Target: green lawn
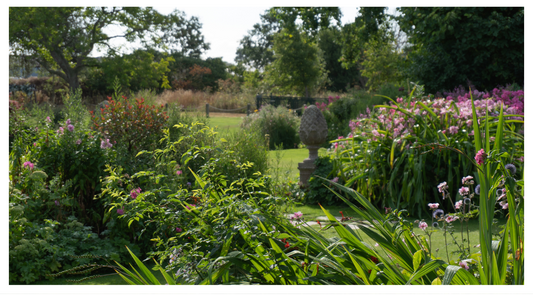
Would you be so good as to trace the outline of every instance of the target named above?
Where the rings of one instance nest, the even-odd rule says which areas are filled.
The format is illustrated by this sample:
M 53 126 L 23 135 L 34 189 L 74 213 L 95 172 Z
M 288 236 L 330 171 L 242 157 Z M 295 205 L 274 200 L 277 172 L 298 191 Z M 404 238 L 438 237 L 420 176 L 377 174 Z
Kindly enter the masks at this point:
M 240 130 L 240 125 L 242 121 L 242 117 L 210 117 L 209 120 L 209 126 L 213 127 L 217 127 L 217 131 L 222 134 L 238 131 Z
M 448 247 L 449 260 L 457 261 L 459 257 L 459 247 L 456 245 L 448 232 L 445 240 L 444 231 L 440 228 L 436 228 L 431 234 L 431 242 L 432 254 L 447 261 L 448 261 L 446 249 L 446 244 Z M 471 253 L 475 253 L 480 250 L 475 246 L 479 244 L 479 225 L 478 220 L 472 220 L 468 222 L 470 244 L 471 248 Z M 322 227 L 318 225 L 312 225 L 313 228 L 322 233 L 323 236 L 327 238 L 339 237 L 334 228 L 330 227 L 328 228 L 326 224 L 322 222 Z M 461 241 L 461 224 L 458 220 L 452 223 L 454 230 L 453 236 L 459 245 Z M 376 243 L 360 230 L 354 230 L 362 239 L 365 242 L 374 247 Z M 420 229 L 417 224 L 414 224 L 414 228 L 413 230 L 415 234 L 428 238 L 427 233 Z M 466 223 L 463 226 L 463 239 L 465 240 L 464 244 L 466 248 L 468 242 L 467 238 Z M 497 225 L 503 225 L 506 221 L 499 221 Z M 428 227 L 426 231 L 430 231 L 432 227 Z M 383 252 L 377 247 L 378 252 Z M 407 219 L 411 221 L 415 219 Z M 442 228 L 442 221 L 440 225 Z
M 128 285 L 115 271 L 109 268 L 102 268 L 101 271 L 103 276 L 96 278 L 76 283 L 70 282 L 67 280 L 78 280 L 82 279 L 87 276 L 73 275 L 62 278 L 59 278 L 51 280 L 45 280 L 37 281 L 30 284 L 33 285 Z M 148 262 L 143 262 L 152 272 L 161 283 L 165 284 L 166 282 L 161 272 L 151 270 L 156 264 L 152 261 L 146 261 Z M 121 264 L 126 267 L 132 272 L 132 267 L 126 264 Z M 132 264 L 138 272 L 142 274 L 136 264 Z

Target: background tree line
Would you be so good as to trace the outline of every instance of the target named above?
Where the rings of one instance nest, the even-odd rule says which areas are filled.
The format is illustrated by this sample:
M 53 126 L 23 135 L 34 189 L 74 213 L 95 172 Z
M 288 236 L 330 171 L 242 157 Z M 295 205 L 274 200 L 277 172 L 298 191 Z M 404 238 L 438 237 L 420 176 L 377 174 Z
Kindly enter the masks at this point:
M 362 7 L 353 22 L 342 25 L 340 9 L 333 7 L 275 7 L 265 11 L 261 18 L 241 41 L 236 53 L 235 64 L 224 63 L 220 58 L 200 59 L 201 54 L 210 47 L 201 34 L 202 25 L 196 17 L 187 18 L 183 12 L 175 11 L 169 15 L 162 15 L 150 8 L 56 7 L 50 8 L 10 7 L 10 52 L 27 66 L 28 60 L 35 62 L 48 72 L 61 78 L 72 88 L 80 87 L 80 80 L 88 91 L 104 93 L 111 91 L 116 76 L 122 85 L 131 90 L 152 89 L 159 91 L 169 88 L 216 91 L 220 80 L 230 80 L 242 88 L 256 92 L 310 96 L 322 90 L 342 92 L 353 88 L 375 90 L 385 84 L 404 86 L 409 80 L 425 85 L 428 92 L 450 90 L 459 85 L 474 85 L 480 89 L 489 89 L 510 83 L 524 84 L 524 7 L 401 7 L 394 11 L 381 7 Z M 129 54 L 119 54 L 109 41 L 122 36 L 128 41 L 140 41 L 143 47 Z M 104 33 L 102 29 L 112 24 L 122 25 L 124 33 L 112 36 Z M 107 48 L 106 56 L 96 59 L 88 56 L 97 48 Z

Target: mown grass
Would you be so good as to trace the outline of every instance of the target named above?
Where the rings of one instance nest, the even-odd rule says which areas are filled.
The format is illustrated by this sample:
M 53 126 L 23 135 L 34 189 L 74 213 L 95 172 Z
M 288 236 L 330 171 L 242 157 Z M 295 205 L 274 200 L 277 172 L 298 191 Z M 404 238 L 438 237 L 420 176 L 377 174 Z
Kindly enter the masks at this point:
M 43 280 L 34 282 L 29 285 L 128 285 L 114 270 L 107 268 L 102 269 L 101 277 L 96 278 L 79 282 L 68 282 L 73 280 L 75 281 L 83 279 L 88 276 L 80 275 L 76 275 L 66 276 L 61 278 L 57 278 L 52 280 Z M 152 272 L 159 281 L 160 283 L 165 284 L 166 282 L 161 272 L 152 270 L 155 265 L 154 261 L 146 261 L 148 262 L 143 262 Z M 132 269 L 130 265 L 120 263 L 131 271 Z M 136 264 L 132 264 L 135 269 L 140 272 L 140 270 Z
M 449 231 L 444 237 L 444 232 L 442 228 L 436 228 L 432 230 L 429 226 L 426 231 L 431 231 L 431 244 L 432 254 L 437 257 L 448 260 L 447 252 L 451 261 L 459 259 L 460 248 L 457 244 L 462 244 L 461 243 L 461 224 L 458 220 L 452 223 L 454 230 L 453 236 L 455 237 L 456 244 L 452 238 Z M 476 253 L 479 249 L 475 246 L 479 244 L 479 227 L 478 220 L 472 220 L 468 222 L 471 253 Z M 321 232 L 322 235 L 327 238 L 340 238 L 333 227 L 328 227 L 327 223 L 321 223 L 323 226 L 315 225 L 309 226 Z M 361 237 L 362 240 L 370 245 L 375 247 L 378 252 L 382 252 L 379 246 L 375 246 L 376 243 L 371 239 L 360 229 L 355 229 L 354 232 Z M 420 235 L 429 240 L 427 233 L 422 230 L 415 223 L 413 230 L 415 234 Z M 465 249 L 468 243 L 466 228 L 466 222 L 463 225 L 463 236 Z M 503 223 L 501 220 L 499 224 Z M 446 251 L 446 244 L 448 248 Z
M 221 136 L 228 133 L 233 132 L 238 132 L 240 129 L 240 125 L 242 121 L 242 117 L 210 117 L 209 120 L 209 126 L 217 129 Z

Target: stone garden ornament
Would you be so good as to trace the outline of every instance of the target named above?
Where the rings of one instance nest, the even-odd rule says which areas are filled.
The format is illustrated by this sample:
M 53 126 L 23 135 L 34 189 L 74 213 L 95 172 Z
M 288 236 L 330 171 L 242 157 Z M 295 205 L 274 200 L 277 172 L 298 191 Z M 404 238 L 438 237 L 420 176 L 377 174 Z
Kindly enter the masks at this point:
M 304 160 L 303 162 L 298 164 L 298 168 L 300 172 L 300 181 L 303 186 L 307 187 L 310 178 L 316 167 L 314 163 L 315 159 L 318 158 L 318 150 L 323 143 L 326 142 L 327 135 L 328 133 L 326 120 L 320 110 L 314 105 L 307 107 L 302 117 L 299 130 L 300 140 L 306 145 L 309 150 L 309 157 Z

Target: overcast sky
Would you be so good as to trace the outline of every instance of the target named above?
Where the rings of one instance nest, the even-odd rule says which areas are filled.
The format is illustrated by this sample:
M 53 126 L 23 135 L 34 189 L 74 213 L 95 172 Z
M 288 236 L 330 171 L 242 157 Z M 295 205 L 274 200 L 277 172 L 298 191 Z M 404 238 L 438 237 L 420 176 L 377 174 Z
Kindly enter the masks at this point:
M 202 25 L 202 31 L 205 41 L 210 44 L 210 49 L 201 58 L 213 57 L 211 58 L 221 57 L 225 62 L 234 63 L 235 55 L 239 42 L 249 31 L 253 29 L 253 25 L 261 22 L 260 15 L 273 6 L 255 7 L 234 7 L 226 6 L 218 7 L 214 6 L 192 7 L 168 7 L 154 6 L 154 9 L 165 15 L 170 13 L 175 9 L 183 11 L 188 19 L 192 16 L 198 17 L 199 21 Z M 355 6 L 351 7 L 340 7 L 343 15 L 341 19 L 342 24 L 353 22 L 358 11 L 358 7 Z M 124 42 L 117 39 L 117 43 Z M 95 57 L 100 54 L 94 53 Z M 127 45 L 131 47 L 135 45 Z

